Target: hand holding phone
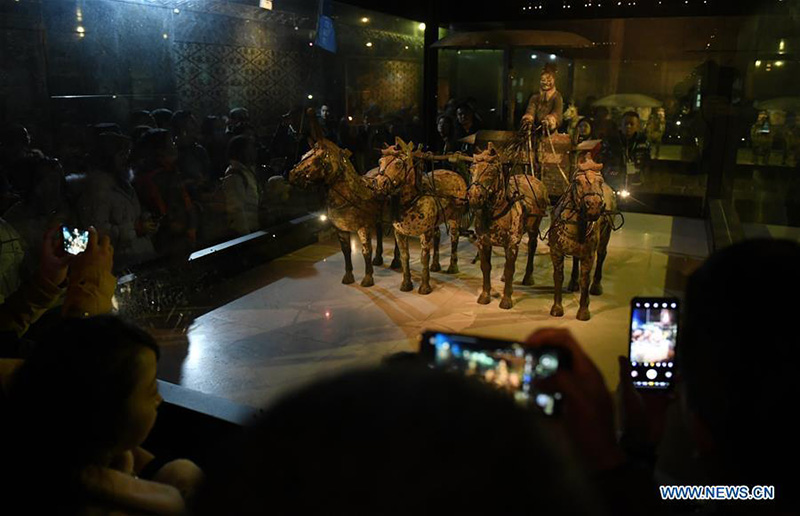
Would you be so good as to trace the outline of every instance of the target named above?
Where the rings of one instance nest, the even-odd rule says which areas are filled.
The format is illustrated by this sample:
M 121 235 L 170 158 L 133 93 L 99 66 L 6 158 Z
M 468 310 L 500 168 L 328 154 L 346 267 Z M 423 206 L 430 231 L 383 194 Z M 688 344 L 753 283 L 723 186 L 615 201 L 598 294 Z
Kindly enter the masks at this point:
M 590 465 L 599 470 L 609 470 L 625 461 L 624 455 L 617 444 L 614 420 L 614 409 L 612 399 L 602 375 L 597 367 L 568 330 L 551 328 L 536 331 L 526 339 L 525 346 L 533 348 L 562 348 L 570 357 L 571 365 L 570 369 L 561 369 L 553 375 L 537 382 L 540 388 L 547 391 L 563 393 L 564 405 L 561 420 L 575 445 Z
M 39 277 L 54 285 L 61 285 L 67 278 L 69 264 L 74 257 L 64 251 L 62 241 L 61 228 L 58 224 L 50 227 L 44 236 L 40 254 Z

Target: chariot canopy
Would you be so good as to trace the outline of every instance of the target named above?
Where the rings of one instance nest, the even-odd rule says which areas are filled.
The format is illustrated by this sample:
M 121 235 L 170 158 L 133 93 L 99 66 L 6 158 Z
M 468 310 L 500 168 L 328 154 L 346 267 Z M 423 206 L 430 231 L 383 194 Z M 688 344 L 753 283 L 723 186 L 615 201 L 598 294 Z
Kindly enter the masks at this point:
M 489 31 L 460 32 L 452 34 L 431 45 L 435 48 L 493 48 L 510 46 L 517 47 L 592 48 L 592 42 L 586 38 L 575 33 L 558 31 L 524 30 L 495 30 Z
M 615 108 L 652 108 L 662 106 L 662 102 L 658 100 L 648 96 L 640 94 L 613 94 L 600 99 L 593 103 L 593 106 L 597 106 Z
M 754 104 L 754 108 L 766 110 L 777 111 L 795 112 L 800 111 L 800 97 L 780 97 L 763 101 L 759 101 Z

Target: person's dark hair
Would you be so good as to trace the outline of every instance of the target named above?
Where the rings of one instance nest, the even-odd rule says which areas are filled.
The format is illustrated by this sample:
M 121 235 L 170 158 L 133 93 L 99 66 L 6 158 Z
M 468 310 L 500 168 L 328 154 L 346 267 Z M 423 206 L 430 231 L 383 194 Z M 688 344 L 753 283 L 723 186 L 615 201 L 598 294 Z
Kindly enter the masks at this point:
M 463 103 L 459 103 L 456 109 L 456 111 L 460 110 L 471 113 L 474 113 L 475 111 L 472 106 L 469 103 L 465 102 L 461 102 Z
M 170 132 L 166 129 L 160 128 L 150 129 L 143 133 L 136 142 L 131 157 L 131 159 L 139 171 L 152 169 L 158 165 L 158 158 L 166 152 L 170 146 L 172 137 Z
M 797 425 L 793 403 L 800 398 L 800 388 L 795 380 L 797 365 L 800 361 L 797 331 L 793 324 L 797 316 L 796 306 L 787 297 L 779 301 L 774 290 L 791 293 L 800 291 L 800 274 L 796 271 L 800 258 L 800 244 L 791 241 L 758 239 L 735 244 L 714 254 L 692 274 L 688 282 L 680 340 L 676 350 L 688 406 L 711 432 L 723 470 L 730 476 L 719 483 L 775 485 L 778 499 L 797 508 L 799 499 L 793 485 L 799 458 L 796 443 Z
M 146 125 L 140 125 L 131 130 L 131 138 L 132 142 L 136 143 L 144 134 L 154 128 Z
M 193 112 L 186 110 L 177 110 L 173 115 L 171 119 L 171 128 L 174 135 L 178 135 L 186 130 L 187 127 L 194 117 Z
M 234 160 L 244 162 L 247 156 L 247 150 L 249 146 L 255 145 L 255 141 L 251 137 L 243 135 L 234 136 L 229 142 L 227 149 L 227 156 L 229 160 Z
M 639 115 L 636 111 L 630 110 L 631 111 L 627 111 L 623 114 L 622 119 L 623 120 L 626 118 L 631 118 L 640 119 Z
M 216 125 L 219 119 L 220 118 L 216 116 L 210 115 L 205 117 L 201 123 L 201 134 L 206 137 L 210 137 L 214 135 L 215 131 Z
M 21 124 L 11 124 L 0 129 L 0 150 L 14 148 L 23 148 L 30 145 L 30 137 L 26 128 Z
M 245 108 L 241 107 L 237 107 L 230 110 L 228 116 L 230 120 L 237 123 L 248 122 L 250 118 L 249 111 Z
M 197 514 L 261 514 L 267 506 L 282 514 L 528 514 L 595 514 L 587 506 L 587 495 L 576 472 L 534 414 L 516 405 L 510 397 L 470 379 L 406 364 L 349 373 L 299 390 L 272 406 L 233 448 L 221 455 L 215 467 L 206 468 L 207 482 L 196 506 Z
M 147 126 L 153 128 L 157 127 L 156 121 L 149 111 L 145 110 L 139 110 L 141 111 L 136 111 L 131 114 L 129 122 L 129 127 L 134 128 L 140 126 Z
M 5 405 L 3 429 L 3 473 L 20 491 L 9 491 L 9 495 L 33 491 L 46 494 L 55 500 L 25 500 L 26 506 L 51 503 L 69 507 L 70 502 L 79 503 L 79 474 L 84 468 L 101 460 L 118 442 L 127 420 L 127 402 L 141 378 L 139 357 L 142 350 L 152 350 L 158 358 L 159 349 L 153 338 L 143 330 L 114 316 L 100 316 L 84 319 L 67 319 L 57 326 L 39 342 L 33 353 L 12 376 Z
M 173 115 L 172 111 L 166 108 L 159 108 L 151 111 L 151 115 L 157 124 L 157 128 L 168 129 Z
M 97 168 L 108 173 L 114 173 L 116 165 L 115 158 L 120 152 L 129 151 L 132 145 L 131 139 L 121 134 L 109 132 L 99 134 L 92 155 L 92 161 Z
M 239 123 L 232 127 L 229 133 L 232 136 L 240 136 L 240 135 L 252 137 L 254 138 L 256 135 L 256 131 L 254 126 L 248 122 L 242 122 L 244 123 Z
M 446 114 L 442 114 L 437 117 L 436 124 L 437 122 L 437 129 L 439 124 L 442 121 L 446 122 L 448 129 L 446 137 L 451 139 L 454 135 L 455 129 L 456 124 L 452 117 Z

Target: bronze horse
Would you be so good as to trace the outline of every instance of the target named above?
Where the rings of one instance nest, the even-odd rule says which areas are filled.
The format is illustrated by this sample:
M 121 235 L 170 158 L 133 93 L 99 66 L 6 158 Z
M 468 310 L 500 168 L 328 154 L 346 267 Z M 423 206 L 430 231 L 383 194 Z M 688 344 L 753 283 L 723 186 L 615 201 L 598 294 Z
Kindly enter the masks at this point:
M 407 144 L 398 138 L 394 146 L 384 149 L 380 164 L 380 175 L 375 179 L 378 194 L 395 196 L 396 211 L 393 215 L 395 235 L 400 251 L 403 276 L 401 291 L 410 291 L 414 289 L 410 274 L 408 236 L 419 236 L 421 247 L 422 277 L 419 293 L 425 295 L 432 291 L 430 284 L 430 270 L 438 267 L 430 267 L 431 248 L 434 247 L 434 266 L 438 264 L 438 233 L 440 224 L 448 222 L 451 239 L 451 255 L 448 273 L 458 273 L 457 250 L 459 234 L 459 222 L 466 207 L 466 183 L 457 173 L 447 170 L 435 170 L 424 175 L 415 162 L 413 143 Z
M 319 139 L 312 148 L 290 172 L 288 181 L 293 185 L 305 188 L 313 184 L 323 184 L 327 190 L 327 216 L 337 230 L 337 234 L 345 260 L 345 274 L 342 280 L 342 284 L 350 284 L 354 282 L 350 243 L 350 232 L 357 232 L 362 246 L 362 253 L 365 263 L 365 275 L 361 283 L 365 288 L 374 285 L 371 239 L 373 228 L 381 215 L 383 202 L 369 185 L 371 179 L 358 175 L 349 159 L 350 151 L 342 149 L 326 139 Z M 379 239 L 379 251 L 383 249 Z
M 602 295 L 603 291 L 602 282 L 603 268 L 612 231 L 620 228 L 613 225 L 613 214 L 618 212 L 618 208 L 616 195 L 610 185 L 603 183 L 603 195 L 605 206 L 605 211 L 602 217 L 597 221 L 598 242 L 595 255 L 595 268 L 593 277 L 589 291 L 590 295 Z M 567 291 L 573 292 L 578 290 L 579 286 L 579 277 L 578 273 L 580 265 L 580 261 L 578 257 L 573 257 L 573 265 L 570 280 Z M 603 165 L 597 165 L 599 170 Z
M 505 251 L 504 289 L 499 308 L 508 309 L 512 307 L 513 278 L 517 256 L 523 233 L 527 233 L 529 238 L 527 267 L 523 281 L 525 285 L 533 285 L 533 260 L 538 242 L 539 228 L 548 206 L 548 195 L 545 185 L 533 176 L 513 175 L 509 177 L 504 171 L 502 159 L 490 142 L 487 150 L 474 155 L 471 170 L 472 182 L 468 190 L 469 205 L 475 214 L 475 228 L 483 278 L 482 292 L 478 298 L 478 303 L 487 305 L 490 301 L 491 281 L 491 246 L 502 246 Z
M 564 258 L 568 255 L 578 259 L 580 266 L 580 305 L 577 315 L 578 320 L 585 321 L 590 319 L 589 302 L 589 278 L 599 241 L 598 222 L 604 214 L 605 207 L 604 184 L 602 175 L 597 164 L 590 160 L 579 164 L 569 187 L 560 198 L 554 210 L 551 226 L 548 232 L 548 240 L 554 269 L 553 273 L 555 290 L 554 301 L 550 314 L 557 317 L 563 316 L 564 312 L 562 304 L 562 288 L 564 276 Z

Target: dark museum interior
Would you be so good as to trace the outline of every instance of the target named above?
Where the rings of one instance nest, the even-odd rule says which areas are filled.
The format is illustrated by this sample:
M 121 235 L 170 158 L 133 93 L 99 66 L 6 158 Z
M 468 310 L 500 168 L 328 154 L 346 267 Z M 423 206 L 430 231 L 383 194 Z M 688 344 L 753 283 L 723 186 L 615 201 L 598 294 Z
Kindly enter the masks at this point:
M 3 514 L 226 515 L 275 514 L 800 515 L 794 472 L 800 458 L 786 401 L 800 397 L 793 369 L 798 362 L 793 301 L 800 282 L 800 0 L 513 0 L 494 4 L 413 0 L 0 0 L 0 504 Z

